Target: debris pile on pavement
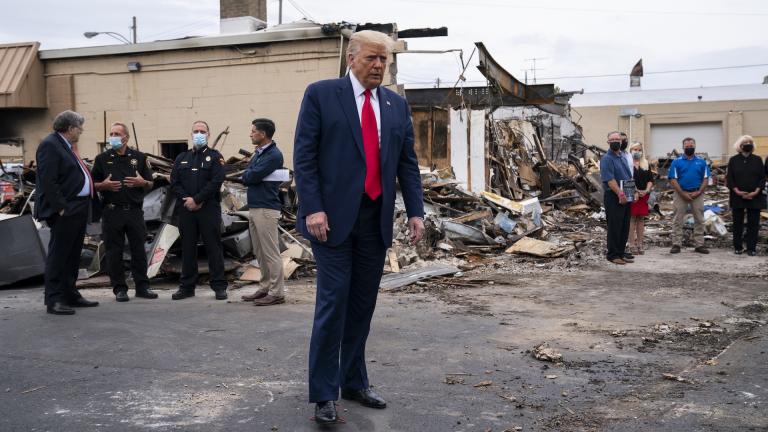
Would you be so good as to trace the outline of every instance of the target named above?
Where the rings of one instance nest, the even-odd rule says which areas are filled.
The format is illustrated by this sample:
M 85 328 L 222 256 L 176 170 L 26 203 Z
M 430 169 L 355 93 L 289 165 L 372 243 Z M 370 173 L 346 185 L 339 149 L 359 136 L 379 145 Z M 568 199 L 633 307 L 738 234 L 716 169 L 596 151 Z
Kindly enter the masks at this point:
M 566 160 L 549 161 L 543 149 L 537 127 L 527 120 L 491 120 L 487 120 L 486 191 L 473 194 L 454 177 L 451 169 L 421 168 L 425 213 L 425 232 L 423 241 L 415 246 L 410 245 L 407 218 L 402 198 L 398 195 L 394 225 L 394 242 L 386 257 L 385 273 L 398 275 L 382 280 L 382 288 L 395 289 L 426 279 L 442 278 L 492 262 L 499 269 L 514 260 L 532 263 L 538 268 L 562 265 L 567 268 L 602 259 L 605 246 L 605 213 L 602 207 L 602 187 L 598 162 L 606 150 L 574 141 Z M 238 154 L 225 161 L 226 180 L 221 189 L 222 219 L 222 240 L 229 277 L 243 284 L 259 280 L 260 272 L 253 256 L 248 225 L 247 189 L 240 179 L 253 153 L 241 149 Z M 179 232 L 173 224 L 175 202 L 169 186 L 173 160 L 148 153 L 155 180 L 154 188 L 144 198 L 144 215 L 148 230 L 149 276 L 176 277 L 180 272 Z M 284 205 L 280 222 L 280 237 L 286 277 L 311 276 L 314 264 L 308 242 L 295 231 L 297 197 L 291 181 L 281 184 L 281 196 Z M 678 153 L 673 152 L 667 157 L 651 163 L 657 179 L 650 203 L 651 213 L 646 219 L 646 245 L 670 246 L 672 233 L 673 193 L 666 177 L 668 166 Z M 705 203 L 705 225 L 707 245 L 730 248 L 729 230 L 732 224 L 725 181 L 725 165 L 707 159 L 712 168 L 712 183 L 707 192 Z M 0 213 L 10 217 L 31 213 L 34 205 L 35 166 L 18 164 L 4 164 L 0 179 Z M 104 254 L 99 225 L 91 225 L 88 231 L 81 261 L 81 278 L 93 277 L 101 272 L 100 262 Z M 35 223 L 44 249 L 48 239 L 45 224 Z M 689 214 L 685 223 L 685 244 L 693 231 L 693 217 Z M 205 257 L 201 256 L 200 273 L 208 273 Z M 768 212 L 764 211 L 760 220 L 768 226 Z M 14 278 L 0 277 L 0 283 Z
M 531 352 L 533 357 L 541 361 L 556 363 L 559 363 L 563 361 L 563 355 L 556 350 L 552 348 L 545 342 L 533 348 Z

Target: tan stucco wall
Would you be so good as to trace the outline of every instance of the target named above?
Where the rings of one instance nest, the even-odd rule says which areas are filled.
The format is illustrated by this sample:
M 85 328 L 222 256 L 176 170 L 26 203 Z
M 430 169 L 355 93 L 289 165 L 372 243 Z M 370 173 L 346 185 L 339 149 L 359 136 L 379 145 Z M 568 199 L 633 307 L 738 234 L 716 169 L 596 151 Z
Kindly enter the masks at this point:
M 162 52 L 123 56 L 106 56 L 45 61 L 49 106 L 47 118 L 42 121 L 34 121 L 34 127 L 24 127 L 27 159 L 33 158 L 36 145 L 50 130 L 51 118 L 63 109 L 71 108 L 87 117 L 79 148 L 86 157 L 94 157 L 99 150 L 98 142 L 104 141 L 105 126 L 117 121 L 135 124 L 140 150 L 160 155 L 159 141 L 188 139 L 192 122 L 198 119 L 206 120 L 211 126 L 211 140 L 229 125 L 230 133 L 223 147 L 218 147 L 226 157 L 236 154 L 240 148 L 252 150 L 249 135 L 251 119 L 267 116 L 275 121 L 277 130 L 274 138 L 283 150 L 287 166 L 291 166 L 294 130 L 302 96 L 307 85 L 317 80 L 339 77 L 339 40 L 335 38 L 275 43 L 260 46 L 240 47 L 241 53 L 233 47 L 223 47 Z M 137 61 L 142 65 L 140 72 L 128 72 L 127 63 Z M 69 98 L 67 87 L 70 75 L 73 98 Z
M 730 155 L 735 152 L 732 145 L 739 136 L 746 134 L 756 136 L 768 136 L 768 100 L 743 100 L 731 101 L 653 104 L 645 104 L 626 106 L 572 107 L 572 117 L 583 127 L 586 143 L 606 148 L 606 134 L 614 129 L 630 133 L 629 118 L 619 116 L 620 108 L 637 108 L 642 117 L 632 119 L 631 141 L 639 141 L 650 145 L 652 124 L 694 123 L 701 122 L 722 122 L 724 139 L 722 144 L 723 154 Z M 766 153 L 762 148 L 759 152 Z

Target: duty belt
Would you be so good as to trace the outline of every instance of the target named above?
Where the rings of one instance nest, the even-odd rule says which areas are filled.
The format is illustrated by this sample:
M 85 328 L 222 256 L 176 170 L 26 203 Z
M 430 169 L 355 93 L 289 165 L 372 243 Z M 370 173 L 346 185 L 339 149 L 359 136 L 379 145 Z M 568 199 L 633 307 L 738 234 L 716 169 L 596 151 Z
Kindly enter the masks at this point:
M 110 203 L 105 205 L 106 208 L 112 210 L 131 210 L 140 209 L 143 207 L 142 206 L 134 204 L 114 204 Z

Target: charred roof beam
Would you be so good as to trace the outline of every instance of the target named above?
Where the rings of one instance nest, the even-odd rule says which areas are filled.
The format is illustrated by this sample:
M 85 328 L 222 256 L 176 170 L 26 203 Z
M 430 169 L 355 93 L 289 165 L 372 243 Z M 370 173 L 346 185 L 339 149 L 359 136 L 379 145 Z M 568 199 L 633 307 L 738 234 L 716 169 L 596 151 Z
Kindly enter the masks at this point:
M 554 85 L 549 84 L 529 86 L 519 81 L 494 60 L 482 42 L 475 42 L 478 49 L 480 64 L 477 66 L 480 71 L 489 81 L 492 87 L 496 87 L 503 92 L 514 96 L 522 100 L 528 104 L 549 104 L 554 103 Z

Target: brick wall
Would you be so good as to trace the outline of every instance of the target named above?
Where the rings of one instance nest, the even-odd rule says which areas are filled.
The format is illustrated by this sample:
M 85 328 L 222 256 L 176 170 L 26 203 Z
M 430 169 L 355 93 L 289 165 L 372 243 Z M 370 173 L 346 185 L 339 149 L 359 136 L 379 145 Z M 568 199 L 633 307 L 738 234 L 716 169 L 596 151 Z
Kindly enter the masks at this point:
M 235 18 L 245 16 L 251 16 L 266 22 L 267 20 L 267 11 L 266 0 L 220 0 L 220 19 L 231 18 Z

